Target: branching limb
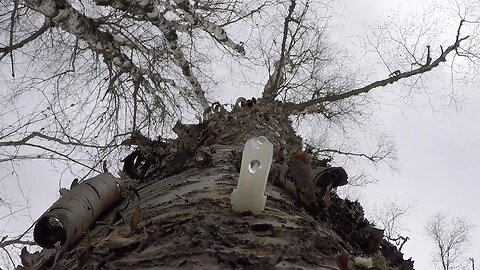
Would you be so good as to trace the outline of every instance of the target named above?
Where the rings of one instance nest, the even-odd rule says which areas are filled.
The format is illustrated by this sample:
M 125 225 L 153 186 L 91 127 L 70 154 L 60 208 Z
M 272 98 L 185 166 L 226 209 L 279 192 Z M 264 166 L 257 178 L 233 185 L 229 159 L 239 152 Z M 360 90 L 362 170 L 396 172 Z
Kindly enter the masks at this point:
M 28 143 L 26 143 L 23 145 L 44 150 L 50 152 L 66 159 L 81 166 L 89 169 L 92 171 L 99 172 L 97 173 L 101 173 L 103 172 L 95 168 L 77 160 L 73 158 L 69 157 L 69 155 L 68 154 L 64 154 L 60 152 L 41 145 L 34 144 Z
M 92 145 L 79 142 L 71 141 L 64 141 L 60 139 L 37 132 L 33 132 L 21 139 L 16 141 L 8 141 L 0 142 L 0 147 L 19 147 L 24 146 L 31 147 L 43 150 L 54 154 L 64 159 L 82 166 L 89 169 L 93 171 L 100 172 L 99 170 L 95 169 L 95 167 L 90 166 L 76 159 L 71 157 L 68 153 L 66 154 L 60 152 L 49 147 L 38 144 L 28 142 L 36 137 L 40 138 L 63 145 L 75 147 L 84 147 L 97 149 L 101 150 L 114 149 L 119 146 L 114 144 L 105 146 L 96 145 Z M 17 157 L 13 154 L 12 157 L 5 159 L 0 160 L 0 162 L 7 161 L 15 159 L 21 159 L 21 157 Z
M 285 80 L 284 73 L 284 69 L 286 62 L 286 50 L 287 40 L 289 32 L 289 26 L 290 22 L 294 21 L 293 14 L 295 10 L 296 4 L 296 0 L 291 0 L 290 5 L 288 9 L 288 13 L 284 20 L 282 41 L 281 43 L 280 56 L 279 60 L 276 61 L 274 65 L 274 72 L 269 78 L 266 84 L 262 93 L 262 98 L 269 100 L 273 100 L 277 96 L 279 87 L 282 85 Z
M 22 240 L 23 237 L 33 228 L 36 223 L 37 222 L 33 222 L 23 233 L 19 235 L 14 238 L 7 240 L 8 236 L 4 236 L 0 241 L 0 248 L 4 248 L 10 245 L 16 244 L 27 245 L 37 245 L 34 241 Z
M 178 43 L 178 38 L 177 33 L 173 30 L 162 30 L 164 35 L 167 40 L 168 46 L 173 56 L 175 64 L 181 68 L 183 74 L 192 87 L 203 109 L 207 109 L 209 105 L 208 101 L 205 97 L 205 93 L 200 84 L 196 76 L 194 75 L 190 64 L 186 59 Z
M 395 243 L 395 244 L 398 248 L 399 251 L 401 251 L 404 245 L 410 238 L 408 236 L 406 237 L 399 235 L 395 238 L 390 237 L 386 236 L 384 237 L 391 242 Z
M 140 66 L 142 63 L 136 55 L 139 50 L 126 49 L 122 47 L 122 40 L 118 36 L 102 29 L 112 26 L 103 20 L 96 20 L 86 16 L 75 9 L 66 0 L 49 0 L 45 1 L 29 0 L 25 2 L 30 8 L 42 14 L 55 25 L 79 39 L 87 43 L 90 50 L 97 54 L 102 56 L 111 77 L 109 79 L 109 86 L 106 90 L 112 96 L 111 100 L 114 105 L 109 109 L 119 115 L 120 107 L 124 102 L 131 104 L 132 96 L 131 83 L 136 84 L 140 83 L 142 95 L 148 94 L 152 98 L 155 105 L 155 110 L 167 111 L 167 104 L 176 104 L 167 100 L 171 97 L 169 92 L 162 89 L 167 87 L 169 82 L 164 80 L 156 71 L 148 70 Z M 196 92 L 202 104 L 206 104 L 203 91 L 199 87 L 198 80 L 195 78 L 189 81 L 200 90 Z M 187 64 L 182 67 L 182 73 L 187 73 L 191 70 L 187 61 L 182 61 Z M 149 110 L 147 101 L 141 103 L 145 110 Z M 130 50 L 130 56 L 125 55 Z M 170 25 L 163 21 L 164 25 Z M 178 46 L 175 47 L 180 50 Z
M 468 36 L 460 37 L 460 31 L 463 21 L 463 19 L 458 27 L 457 36 L 455 42 L 444 50 L 442 52 L 436 59 L 429 64 L 423 65 L 418 68 L 381 80 L 374 82 L 363 87 L 337 94 L 331 94 L 304 102 L 299 104 L 291 103 L 286 103 L 285 107 L 289 110 L 291 114 L 301 114 L 324 113 L 326 109 L 324 104 L 350 98 L 362 94 L 367 93 L 371 90 L 391 84 L 403 79 L 407 78 L 427 72 L 437 67 L 441 63 L 446 61 L 446 57 L 453 51 L 455 51 L 460 47 L 460 43 L 470 37 Z
M 0 53 L 2 53 L 0 57 L 0 61 L 7 55 L 15 50 L 20 48 L 24 46 L 30 42 L 34 40 L 40 36 L 53 26 L 53 24 L 49 19 L 45 19 L 45 21 L 41 28 L 36 31 L 26 38 L 19 42 L 13 45 L 13 41 L 9 46 L 4 47 L 0 47 Z
M 331 153 L 333 153 L 347 156 L 358 157 L 362 157 L 367 159 L 373 162 L 378 162 L 383 160 L 391 155 L 390 151 L 385 153 L 380 152 L 380 148 L 372 154 L 359 153 L 343 151 L 335 149 L 319 149 L 318 152 Z M 382 154 L 380 155 L 377 154 Z
M 20 238 L 16 238 L 14 239 L 1 241 L 0 244 L 0 248 L 4 248 L 7 246 L 16 244 L 23 245 L 28 245 L 33 246 L 37 245 L 34 241 L 22 240 Z
M 88 43 L 92 50 L 104 56 L 104 60 L 108 66 L 114 66 L 123 72 L 130 74 L 134 80 L 143 80 L 143 72 L 141 68 L 136 67 L 132 61 L 126 55 L 122 53 L 120 48 L 114 39 L 113 35 L 107 32 L 102 32 L 98 27 L 98 23 L 94 20 L 80 13 L 66 1 L 62 0 L 48 0 L 44 1 L 34 0 L 27 0 L 26 3 L 32 9 L 44 15 L 47 20 L 51 20 L 53 24 L 59 26 L 67 32 Z
M 22 239 L 26 234 L 28 232 L 32 229 L 35 223 L 35 221 L 25 232 L 13 238 L 7 240 L 8 236 L 3 236 L 1 240 L 0 241 L 0 247 L 5 253 L 8 257 L 14 268 L 16 264 L 11 255 L 9 250 L 6 248 L 13 245 L 20 245 L 24 247 L 28 245 L 29 246 L 37 246 L 37 245 L 34 241 L 26 240 L 22 240 Z
M 180 9 L 185 18 L 190 24 L 193 27 L 199 26 L 203 30 L 208 33 L 213 37 L 220 43 L 232 49 L 241 55 L 245 55 L 245 50 L 242 43 L 235 43 L 227 34 L 225 30 L 221 27 L 207 20 L 196 14 L 194 9 L 189 0 L 181 0 L 179 1 L 175 1 L 177 9 Z
M 96 0 L 97 5 L 110 6 L 122 11 L 128 12 L 142 20 L 148 21 L 157 27 L 162 33 L 167 41 L 167 46 L 172 54 L 174 63 L 182 70 L 182 73 L 193 89 L 194 93 L 202 107 L 204 109 L 208 108 L 209 101 L 205 98 L 205 93 L 193 72 L 190 64 L 185 57 L 178 43 L 178 36 L 173 23 L 166 19 L 162 13 L 152 0 L 145 0 L 140 3 L 135 1 L 131 2 L 128 6 L 124 5 L 121 1 L 115 0 Z

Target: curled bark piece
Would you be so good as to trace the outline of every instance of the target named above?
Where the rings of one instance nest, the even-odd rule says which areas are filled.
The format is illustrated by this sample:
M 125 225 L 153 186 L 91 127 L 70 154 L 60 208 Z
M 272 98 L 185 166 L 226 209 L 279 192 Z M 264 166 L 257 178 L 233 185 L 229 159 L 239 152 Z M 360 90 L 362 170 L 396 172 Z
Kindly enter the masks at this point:
M 213 111 L 211 107 L 210 106 L 204 110 L 202 115 L 204 120 L 208 120 L 210 119 L 212 114 L 213 114 Z
M 322 200 L 328 203 L 332 189 L 341 186 L 348 184 L 348 175 L 342 167 L 319 167 L 314 170 L 314 175 L 315 193 L 317 200 Z
M 55 248 L 55 243 L 59 242 L 64 248 L 68 248 L 78 240 L 106 209 L 110 208 L 121 199 L 121 190 L 123 183 L 120 179 L 114 177 L 110 174 L 103 173 L 80 183 L 54 203 L 38 220 L 33 233 L 35 242 L 40 246 L 44 248 Z
M 247 106 L 245 107 L 249 107 L 249 108 L 256 104 L 256 98 L 254 97 L 252 97 L 252 99 L 247 100 L 245 105 Z
M 324 187 L 331 186 L 331 188 L 342 186 L 348 184 L 348 177 L 346 171 L 341 167 L 319 167 L 314 170 L 316 186 L 324 188 Z
M 212 104 L 212 108 L 213 112 L 220 115 L 220 114 L 224 114 L 228 112 L 226 110 L 219 102 L 215 102 Z
M 143 179 L 148 170 L 153 164 L 152 158 L 146 158 L 144 154 L 143 154 L 141 150 L 136 150 L 123 159 L 124 164 L 123 167 L 123 172 L 129 177 L 133 179 Z
M 245 107 L 246 103 L 247 100 L 243 97 L 239 97 L 236 101 L 234 107 L 234 109 L 235 111 L 240 109 L 241 108 Z

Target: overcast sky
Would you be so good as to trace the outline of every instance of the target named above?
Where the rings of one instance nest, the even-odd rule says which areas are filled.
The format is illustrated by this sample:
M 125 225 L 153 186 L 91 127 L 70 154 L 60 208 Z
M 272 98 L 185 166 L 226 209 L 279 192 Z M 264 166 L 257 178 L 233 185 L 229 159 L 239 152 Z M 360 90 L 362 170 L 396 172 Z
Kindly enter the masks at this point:
M 406 258 L 413 257 L 416 269 L 432 269 L 430 256 L 433 246 L 425 237 L 424 226 L 429 217 L 440 211 L 456 216 L 466 216 L 472 224 L 477 226 L 472 237 L 473 244 L 466 258 L 480 254 L 480 211 L 476 209 L 480 202 L 478 194 L 480 186 L 477 178 L 480 148 L 480 128 L 478 124 L 478 115 L 480 115 L 480 94 L 478 89 L 465 89 L 466 102 L 463 102 L 463 110 L 458 114 L 453 107 L 434 110 L 427 106 L 393 106 L 381 104 L 374 117 L 378 120 L 376 128 L 389 133 L 396 143 L 399 154 L 398 171 L 394 175 L 390 169 L 382 167 L 368 171 L 380 181 L 362 190 L 360 198 L 368 206 L 383 202 L 388 198 L 397 198 L 414 205 L 407 222 L 410 240 L 406 243 L 403 250 Z M 18 185 L 12 178 L 0 181 L 0 188 L 9 199 L 24 205 L 25 201 L 19 191 L 19 185 L 32 206 L 29 211 L 32 218 L 36 218 L 58 198 L 58 176 L 51 164 L 44 161 L 36 161 L 23 164 L 18 172 L 20 181 Z M 417 1 L 369 0 L 357 0 L 345 2 L 345 19 L 343 31 L 353 34 L 362 34 L 363 26 L 393 10 L 408 12 L 418 9 Z M 12 234 L 20 232 L 30 225 L 29 219 L 24 216 L 17 219 L 0 219 L 0 228 L 7 228 Z M 68 186 L 72 179 L 67 177 L 63 185 Z M 251 89 L 251 94 L 256 95 L 256 90 Z M 0 214 L 6 214 L 4 207 Z M 431 83 L 436 87 L 436 82 Z
M 361 198 L 368 206 L 385 201 L 389 198 L 400 199 L 415 205 L 407 219 L 407 225 L 410 231 L 407 235 L 412 239 L 404 245 L 405 258 L 413 257 L 416 269 L 433 269 L 431 262 L 432 244 L 426 239 L 424 227 L 429 217 L 438 212 L 445 212 L 452 216 L 465 217 L 476 227 L 473 231 L 471 249 L 464 257 L 473 257 L 480 261 L 480 238 L 480 212 L 478 208 L 480 201 L 478 194 L 480 187 L 478 176 L 480 147 L 480 127 L 478 119 L 480 112 L 480 94 L 478 88 L 457 89 L 463 93 L 466 102 L 462 102 L 462 111 L 457 113 L 454 107 L 431 108 L 427 106 L 414 106 L 416 107 L 382 105 L 376 114 L 381 124 L 381 128 L 392 136 L 397 145 L 399 156 L 398 166 L 400 171 L 394 174 L 388 168 L 372 169 L 371 174 L 380 181 L 366 188 L 363 192 Z M 418 11 L 420 6 L 418 1 L 387 1 L 361 0 L 346 4 L 346 13 L 350 23 L 351 29 L 387 14 L 393 10 L 401 10 L 401 13 Z M 435 91 L 435 87 L 446 87 L 445 82 L 434 82 L 430 85 Z M 444 75 L 448 79 L 448 72 Z

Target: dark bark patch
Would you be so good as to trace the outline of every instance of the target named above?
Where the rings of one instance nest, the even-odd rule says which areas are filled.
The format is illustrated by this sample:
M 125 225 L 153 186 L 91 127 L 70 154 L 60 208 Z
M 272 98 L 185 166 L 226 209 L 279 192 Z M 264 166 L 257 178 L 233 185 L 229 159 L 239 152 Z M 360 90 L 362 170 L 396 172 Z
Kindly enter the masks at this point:
M 252 230 L 258 232 L 263 232 L 268 231 L 273 229 L 273 228 L 272 224 L 264 223 L 259 223 L 257 224 L 252 224 L 251 227 Z

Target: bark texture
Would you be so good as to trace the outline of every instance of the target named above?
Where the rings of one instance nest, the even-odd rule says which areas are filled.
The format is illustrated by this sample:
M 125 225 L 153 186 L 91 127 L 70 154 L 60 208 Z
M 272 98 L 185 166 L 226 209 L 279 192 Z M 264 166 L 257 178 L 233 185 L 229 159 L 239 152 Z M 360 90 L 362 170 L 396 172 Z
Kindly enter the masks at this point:
M 44 249 L 41 253 L 23 255 L 21 269 L 228 269 L 413 269 L 413 262 L 404 260 L 395 248 L 382 240 L 383 232 L 373 227 L 363 216 L 363 211 L 359 203 L 341 199 L 334 194 L 328 193 L 330 202 L 317 209 L 307 211 L 304 206 L 283 188 L 274 185 L 277 175 L 272 175 L 266 189 L 267 201 L 265 210 L 257 216 L 250 213 L 237 214 L 231 210 L 230 193 L 236 187 L 244 142 L 252 137 L 265 136 L 274 144 L 274 163 L 282 164 L 289 152 L 301 150 L 301 139 L 297 137 L 280 103 L 260 101 L 252 107 L 237 107 L 231 113 L 222 110 L 201 124 L 195 125 L 177 124 L 174 130 L 178 135 L 177 140 L 163 140 L 138 142 L 137 163 L 132 169 L 140 179 L 126 180 L 128 187 L 124 192 L 124 200 L 93 226 L 73 248 L 65 252 Z M 310 156 L 312 166 L 316 166 L 322 162 Z

